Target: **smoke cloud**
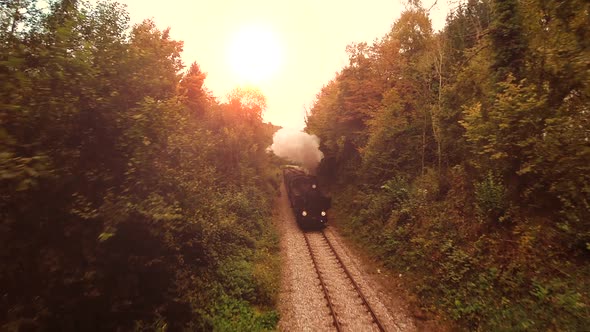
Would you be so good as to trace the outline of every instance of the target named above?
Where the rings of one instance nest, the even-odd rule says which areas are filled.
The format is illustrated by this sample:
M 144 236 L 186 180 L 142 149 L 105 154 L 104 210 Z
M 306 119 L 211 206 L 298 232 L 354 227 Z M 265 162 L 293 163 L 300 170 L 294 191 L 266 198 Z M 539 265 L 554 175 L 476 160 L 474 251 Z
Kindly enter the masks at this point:
M 274 152 L 275 155 L 282 157 L 296 163 L 300 164 L 314 174 L 323 157 L 323 153 L 319 149 L 320 140 L 317 136 L 308 134 L 297 130 L 286 128 L 282 128 L 275 133 L 273 137 L 273 143 L 270 147 L 270 150 Z

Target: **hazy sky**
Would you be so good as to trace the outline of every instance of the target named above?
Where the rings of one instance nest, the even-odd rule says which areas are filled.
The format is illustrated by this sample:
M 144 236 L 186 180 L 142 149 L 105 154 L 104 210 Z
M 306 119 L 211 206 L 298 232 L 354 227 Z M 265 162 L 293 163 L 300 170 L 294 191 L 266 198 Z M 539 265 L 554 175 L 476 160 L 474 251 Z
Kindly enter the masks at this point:
M 184 41 L 183 59 L 186 66 L 195 61 L 207 75 L 205 85 L 221 101 L 232 88 L 248 84 L 258 86 L 267 98 L 268 107 L 264 119 L 278 125 L 299 129 L 304 127 L 305 108 L 310 108 L 318 92 L 348 62 L 345 47 L 354 42 L 371 42 L 387 33 L 404 8 L 400 0 L 366 0 L 362 1 L 336 0 L 206 0 L 171 0 L 165 1 L 117 0 L 126 4 L 133 24 L 152 17 L 160 29 L 170 27 L 172 39 Z M 434 28 L 438 30 L 443 27 L 448 7 L 448 0 L 440 0 L 430 13 Z M 423 0 L 424 8 L 429 8 L 435 0 Z

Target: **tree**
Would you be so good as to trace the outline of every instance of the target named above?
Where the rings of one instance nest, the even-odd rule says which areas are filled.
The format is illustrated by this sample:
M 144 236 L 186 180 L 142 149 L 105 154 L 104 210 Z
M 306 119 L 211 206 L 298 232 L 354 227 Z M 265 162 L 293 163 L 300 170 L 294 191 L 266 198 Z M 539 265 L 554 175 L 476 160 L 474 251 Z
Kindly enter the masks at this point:
M 494 57 L 492 68 L 495 72 L 498 81 L 504 81 L 510 73 L 517 79 L 522 79 L 524 75 L 525 56 L 527 48 L 527 42 L 523 33 L 522 18 L 519 1 L 515 0 L 492 0 L 492 20 L 490 26 L 490 35 L 492 50 Z
M 180 82 L 178 94 L 186 98 L 187 107 L 197 114 L 203 114 L 205 109 L 208 105 L 208 101 L 209 97 L 204 90 L 204 82 L 207 75 L 201 71 L 197 63 L 196 62 L 190 65 L 189 70 L 185 73 Z
M 536 143 L 542 139 L 546 111 L 546 99 L 535 92 L 534 86 L 528 85 L 525 81 L 517 83 L 513 77 L 509 76 L 508 81 L 501 84 L 502 93 L 497 95 L 493 106 L 485 113 L 485 117 L 479 104 L 466 110 L 465 121 L 462 122 L 466 129 L 467 140 L 473 143 L 473 147 L 477 153 L 483 157 L 480 162 L 486 163 L 482 169 L 497 169 L 507 178 L 513 179 L 516 190 L 522 190 L 524 184 L 520 183 L 523 179 L 517 179 L 516 174 L 522 175 L 529 172 L 527 161 L 533 158 L 531 154 Z
M 232 306 L 249 313 L 231 322 L 271 330 L 274 320 L 258 310 L 271 304 L 272 296 L 254 275 L 254 247 L 266 248 L 257 242 L 263 237 L 273 191 L 269 186 L 270 158 L 263 149 L 270 144 L 272 132 L 260 122 L 260 98 L 239 105 L 256 115 L 247 123 L 229 115 L 220 129 L 219 115 L 229 108 L 211 99 L 203 87 L 204 75 L 195 63 L 185 75 L 180 75 L 182 43 L 172 40 L 167 31 L 159 31 L 150 20 L 137 25 L 128 33 L 128 16 L 121 5 L 110 2 L 90 3 L 64 0 L 51 2 L 48 12 L 27 11 L 35 2 L 3 1 L 0 26 L 0 203 L 0 281 L 3 297 L 0 306 L 0 324 L 3 328 L 53 330 L 120 330 L 160 328 L 210 330 Z M 228 167 L 223 155 L 225 132 L 229 132 L 237 141 L 235 168 Z M 234 270 L 225 268 L 237 262 L 248 268 L 238 271 L 249 291 L 237 290 Z M 19 20 L 16 28 L 2 20 L 7 16 Z M 5 12 L 4 3 L 17 6 Z
M 328 174 L 336 203 L 342 216 L 339 226 L 384 263 L 419 280 L 413 288 L 427 307 L 443 311 L 468 330 L 526 329 L 575 330 L 588 325 L 587 258 L 590 245 L 590 184 L 589 70 L 590 51 L 587 1 L 564 1 L 468 0 L 453 10 L 442 33 L 434 33 L 419 1 L 412 1 L 386 36 L 369 47 L 361 43 L 349 48 L 351 61 L 318 95 L 307 119 L 307 129 L 322 139 L 320 147 L 326 156 L 320 167 L 320 174 Z M 449 276 L 443 284 L 437 276 Z
M 238 116 L 246 119 L 258 121 L 262 119 L 263 114 L 267 106 L 266 98 L 262 92 L 259 89 L 251 87 L 244 88 L 236 88 L 229 92 L 227 98 L 229 106 L 236 112 Z

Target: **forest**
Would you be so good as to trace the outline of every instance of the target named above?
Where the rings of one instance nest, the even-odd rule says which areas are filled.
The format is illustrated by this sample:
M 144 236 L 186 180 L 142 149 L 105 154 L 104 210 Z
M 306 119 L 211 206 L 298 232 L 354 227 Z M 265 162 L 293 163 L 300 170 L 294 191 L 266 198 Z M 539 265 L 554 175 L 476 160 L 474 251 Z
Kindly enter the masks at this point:
M 124 6 L 108 1 L 53 0 L 42 10 L 37 0 L 1 0 L 0 15 L 0 331 L 78 331 L 275 330 L 279 318 L 276 306 L 280 281 L 279 238 L 272 224 L 272 203 L 278 192 L 280 159 L 266 152 L 278 127 L 263 122 L 266 99 L 257 90 L 236 89 L 221 103 L 204 86 L 206 75 L 195 62 L 187 67 L 181 59 L 183 43 L 172 39 L 169 30 L 159 30 L 151 19 L 132 26 Z M 590 4 L 586 0 L 468 0 L 458 3 L 441 31 L 433 31 L 427 8 L 411 0 L 387 33 L 372 43 L 353 43 L 346 49 L 350 62 L 319 92 L 306 117 L 306 131 L 319 137 L 324 158 L 317 173 L 331 191 L 333 225 L 402 279 L 412 300 L 429 316 L 448 321 L 462 330 L 585 330 L 590 324 Z
M 0 330 L 6 331 L 253 330 L 273 329 L 279 317 L 274 307 L 278 286 L 277 235 L 270 226 L 272 203 L 279 187 L 276 160 L 265 151 L 277 127 L 262 122 L 261 115 L 267 105 L 264 97 L 255 90 L 235 89 L 225 103 L 218 102 L 203 85 L 206 76 L 195 62 L 186 69 L 180 58 L 183 43 L 171 39 L 168 30 L 159 31 L 151 20 L 131 26 L 125 8 L 114 2 L 51 1 L 45 10 L 34 0 L 10 0 L 0 2 Z
M 427 11 L 418 1 L 411 1 L 387 34 L 371 43 L 352 43 L 347 49 L 350 61 L 318 94 L 306 117 L 306 131 L 321 138 L 321 149 L 325 156 L 318 172 L 332 188 L 336 225 L 391 271 L 404 276 L 404 283 L 424 312 L 454 321 L 460 329 L 489 331 L 506 330 L 582 331 L 590 326 L 590 5 L 588 1 L 500 0 L 466 0 L 455 6 L 441 31 L 434 32 Z

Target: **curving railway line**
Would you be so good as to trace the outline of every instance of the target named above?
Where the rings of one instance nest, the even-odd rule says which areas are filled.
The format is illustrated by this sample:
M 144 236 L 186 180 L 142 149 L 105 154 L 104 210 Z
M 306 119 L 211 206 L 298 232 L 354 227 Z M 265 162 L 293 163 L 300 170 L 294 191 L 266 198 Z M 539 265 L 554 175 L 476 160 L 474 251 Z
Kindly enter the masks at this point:
M 331 242 L 323 231 L 316 232 L 304 232 L 304 238 L 322 289 L 333 321 L 333 324 L 337 331 L 386 331 L 384 327 L 371 307 L 357 283 L 339 256 Z M 350 306 L 350 298 L 354 298 L 354 306 Z

